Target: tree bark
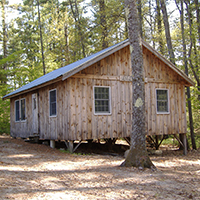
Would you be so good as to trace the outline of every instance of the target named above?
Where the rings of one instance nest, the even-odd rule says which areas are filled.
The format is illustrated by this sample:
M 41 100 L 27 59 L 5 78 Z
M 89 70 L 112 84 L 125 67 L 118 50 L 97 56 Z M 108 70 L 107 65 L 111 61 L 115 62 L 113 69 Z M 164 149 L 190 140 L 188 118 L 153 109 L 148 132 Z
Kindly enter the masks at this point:
M 162 13 L 163 13 L 163 18 L 165 29 L 166 40 L 168 49 L 168 52 L 170 57 L 170 61 L 174 64 L 175 64 L 175 57 L 172 45 L 170 31 L 168 18 L 167 11 L 165 3 L 165 0 L 160 0 Z
M 125 0 L 125 4 L 126 8 L 128 23 L 128 29 L 130 45 L 131 58 L 132 72 L 133 79 L 132 84 L 132 122 L 131 143 L 130 150 L 125 160 L 120 166 L 132 166 L 142 168 L 148 168 L 155 167 L 151 161 L 147 153 L 145 139 L 145 102 L 144 75 L 143 58 L 142 47 L 142 43 L 140 35 L 138 19 L 137 9 L 135 0 Z

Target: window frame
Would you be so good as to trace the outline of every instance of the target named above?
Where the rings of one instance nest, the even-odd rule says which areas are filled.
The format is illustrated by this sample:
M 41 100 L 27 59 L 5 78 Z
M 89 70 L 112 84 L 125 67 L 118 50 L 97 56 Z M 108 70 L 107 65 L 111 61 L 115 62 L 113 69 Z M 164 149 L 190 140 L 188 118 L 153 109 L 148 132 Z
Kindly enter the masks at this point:
M 109 86 L 95 86 L 97 85 L 93 86 L 93 111 L 94 115 L 111 115 L 112 114 L 111 99 L 111 87 Z M 109 90 L 109 97 L 108 102 L 109 100 L 108 104 L 109 108 L 109 112 L 96 112 L 95 109 L 95 88 L 108 88 Z
M 156 88 L 156 113 L 159 114 L 170 114 L 170 109 L 169 94 L 169 89 L 163 88 Z M 157 96 L 157 92 L 158 90 L 162 90 L 167 91 L 167 103 L 168 111 L 158 111 L 158 104 L 157 106 L 158 101 Z
M 55 89 L 49 90 L 49 117 L 57 117 L 57 90 L 55 87 Z M 53 114 L 52 116 L 51 111 L 51 102 L 50 93 L 53 91 L 55 91 L 56 93 L 55 97 L 56 95 L 56 102 L 55 100 L 56 104 L 56 114 Z
M 15 122 L 25 122 L 26 120 L 26 98 L 22 98 L 15 100 L 14 108 L 15 112 Z M 16 107 L 16 102 L 19 102 L 19 107 L 18 114 L 19 118 L 17 121 L 16 116 L 16 110 L 17 112 Z M 25 103 L 24 108 L 24 114 L 25 116 L 23 120 L 22 118 L 22 102 L 24 99 L 24 105 Z

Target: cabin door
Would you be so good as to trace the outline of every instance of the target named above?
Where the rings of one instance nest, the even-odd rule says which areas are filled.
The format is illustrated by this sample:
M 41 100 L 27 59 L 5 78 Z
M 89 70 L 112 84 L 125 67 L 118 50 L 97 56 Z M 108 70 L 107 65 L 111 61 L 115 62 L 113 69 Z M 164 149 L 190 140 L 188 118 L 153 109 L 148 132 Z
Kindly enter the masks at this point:
M 32 94 L 32 112 L 33 116 L 32 117 L 33 121 L 32 126 L 33 135 L 38 135 L 38 102 L 37 93 L 33 93 L 35 94 Z

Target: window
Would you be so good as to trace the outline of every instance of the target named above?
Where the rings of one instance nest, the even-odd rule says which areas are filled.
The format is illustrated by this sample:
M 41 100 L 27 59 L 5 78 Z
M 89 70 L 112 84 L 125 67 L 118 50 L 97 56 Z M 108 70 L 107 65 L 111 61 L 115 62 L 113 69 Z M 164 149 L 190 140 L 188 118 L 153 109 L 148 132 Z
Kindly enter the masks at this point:
M 95 85 L 94 90 L 94 104 L 95 114 L 111 114 L 110 97 L 110 87 L 96 87 Z
M 156 89 L 156 93 L 157 105 L 157 113 L 169 113 L 169 105 L 168 94 L 168 90 L 164 89 Z
M 21 120 L 25 120 L 25 99 L 21 99 Z
M 16 100 L 15 103 L 15 121 L 22 121 L 26 119 L 26 106 L 25 99 L 20 99 L 22 100 Z
M 19 110 L 20 112 L 19 105 L 19 100 L 18 100 L 16 101 L 15 102 L 15 121 L 20 121 L 20 113 Z
M 34 96 L 33 101 L 33 110 L 37 109 L 36 108 L 36 98 Z
M 54 90 L 56 89 L 52 90 L 49 92 L 49 96 L 50 100 L 49 102 L 50 106 L 49 104 L 50 108 L 50 116 L 56 116 L 57 113 L 56 108 L 56 102 L 57 104 L 56 99 L 56 90 Z

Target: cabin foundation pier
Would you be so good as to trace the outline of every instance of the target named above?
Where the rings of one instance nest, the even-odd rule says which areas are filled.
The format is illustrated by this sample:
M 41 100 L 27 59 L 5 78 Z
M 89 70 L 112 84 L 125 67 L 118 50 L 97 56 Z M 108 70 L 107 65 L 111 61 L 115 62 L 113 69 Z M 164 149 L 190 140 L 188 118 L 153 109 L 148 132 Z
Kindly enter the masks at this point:
M 67 146 L 67 148 L 71 154 L 72 153 L 74 152 L 74 141 L 64 141 L 66 146 Z
M 50 140 L 50 146 L 51 148 L 55 148 L 55 140 Z
M 182 142 L 176 134 L 174 134 L 174 136 L 182 147 L 183 147 L 183 154 L 186 155 L 187 155 L 187 138 L 185 133 L 183 134 L 182 135 L 182 140 L 183 140 Z

